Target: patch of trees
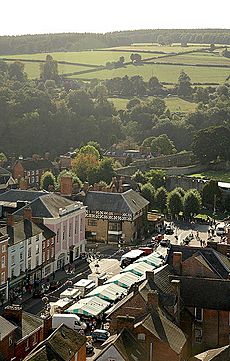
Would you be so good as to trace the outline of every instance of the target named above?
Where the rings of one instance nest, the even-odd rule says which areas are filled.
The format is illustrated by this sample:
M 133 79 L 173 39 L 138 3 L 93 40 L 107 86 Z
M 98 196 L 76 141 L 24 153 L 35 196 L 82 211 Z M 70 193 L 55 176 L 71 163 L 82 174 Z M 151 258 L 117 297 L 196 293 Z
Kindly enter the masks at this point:
M 107 47 L 112 47 L 124 45 L 129 45 L 133 43 L 139 43 L 148 42 L 155 43 L 157 42 L 163 45 L 169 45 L 173 43 L 178 43 L 185 44 L 189 43 L 214 44 L 230 44 L 230 30 L 226 29 L 170 29 L 154 29 L 150 30 L 140 30 L 113 32 L 104 34 L 88 33 L 71 33 L 49 34 L 33 35 L 11 36 L 0 36 L 0 54 L 19 54 L 45 52 L 68 51 L 77 51 Z

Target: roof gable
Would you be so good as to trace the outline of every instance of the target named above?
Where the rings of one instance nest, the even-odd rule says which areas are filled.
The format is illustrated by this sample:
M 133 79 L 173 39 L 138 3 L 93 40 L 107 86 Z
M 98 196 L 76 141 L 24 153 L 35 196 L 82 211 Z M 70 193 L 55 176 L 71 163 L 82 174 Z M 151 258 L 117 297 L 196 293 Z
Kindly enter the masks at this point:
M 52 169 L 53 167 L 53 165 L 51 161 L 46 159 L 21 159 L 23 160 L 19 160 L 15 163 L 21 163 L 21 164 L 25 170 L 29 171 L 32 170 L 45 170 Z

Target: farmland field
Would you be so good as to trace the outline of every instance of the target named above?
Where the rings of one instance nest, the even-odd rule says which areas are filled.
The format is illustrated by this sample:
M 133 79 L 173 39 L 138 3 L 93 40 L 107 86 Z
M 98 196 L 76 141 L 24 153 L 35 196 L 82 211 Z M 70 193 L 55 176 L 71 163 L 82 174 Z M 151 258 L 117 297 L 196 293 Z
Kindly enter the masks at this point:
M 196 174 L 193 174 L 189 176 L 191 177 L 198 178 L 209 179 L 213 179 L 224 182 L 230 182 L 230 171 L 204 171 L 204 172 Z
M 183 47 L 178 44 L 172 44 L 172 46 L 162 46 L 156 43 L 138 43 L 128 46 L 122 46 L 114 48 L 114 47 L 109 49 L 113 49 L 128 50 L 138 52 L 138 50 L 141 51 L 159 51 L 167 53 L 177 52 L 175 53 L 195 50 L 203 48 L 207 48 L 210 46 L 206 44 L 188 44 L 188 46 L 187 47 Z
M 192 64 L 203 64 L 222 65 L 226 65 L 230 66 L 230 59 L 222 56 L 217 53 L 212 54 L 212 53 L 193 53 L 189 54 L 186 54 L 168 57 L 166 57 L 160 58 L 154 61 L 161 62 L 179 63 Z
M 177 97 L 172 97 L 170 98 L 164 98 L 166 105 L 172 113 L 175 112 L 191 112 L 195 111 L 197 105 L 194 103 L 189 102 L 185 100 L 181 99 Z M 130 99 L 124 98 L 110 98 L 109 100 L 114 103 L 115 106 L 118 110 L 127 108 L 126 107 L 126 105 Z M 147 97 L 149 98 L 145 98 L 145 100 L 151 100 L 151 96 Z
M 126 75 L 131 76 L 138 75 L 142 76 L 145 81 L 150 79 L 149 78 L 155 75 L 162 82 L 169 82 L 176 83 L 180 73 L 183 69 L 190 77 L 192 82 L 209 83 L 223 83 L 230 74 L 230 69 L 214 67 L 211 68 L 207 67 L 201 67 L 176 65 L 152 64 L 146 64 L 141 66 L 128 65 L 127 67 L 110 70 L 107 69 L 87 74 L 83 74 L 78 76 L 73 76 L 73 78 L 91 79 L 95 78 L 100 79 L 110 79 L 116 77 L 122 77 Z

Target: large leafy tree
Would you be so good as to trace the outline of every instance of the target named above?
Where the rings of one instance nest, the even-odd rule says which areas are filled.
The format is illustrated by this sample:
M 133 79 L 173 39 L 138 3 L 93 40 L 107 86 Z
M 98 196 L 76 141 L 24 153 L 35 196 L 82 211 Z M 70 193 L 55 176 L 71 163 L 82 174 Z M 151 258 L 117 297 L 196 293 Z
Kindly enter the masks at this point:
M 55 188 L 56 182 L 55 177 L 52 172 L 48 171 L 47 171 L 42 175 L 40 183 L 40 188 L 46 190 L 54 190 Z
M 168 137 L 166 134 L 163 134 L 153 139 L 151 143 L 150 147 L 152 154 L 157 155 L 169 155 L 175 153 L 176 153 L 176 149 L 173 143 Z
M 48 54 L 44 63 L 42 65 L 41 63 L 40 71 L 41 69 L 40 75 L 41 79 L 45 81 L 48 80 L 52 80 L 57 81 L 58 79 L 58 65 L 57 61 L 54 60 L 52 56 Z
M 72 164 L 72 168 L 73 170 L 78 176 L 82 181 L 87 181 L 91 184 L 97 182 L 97 174 L 99 166 L 99 159 L 93 154 L 84 153 L 80 153 L 73 159 Z
M 178 96 L 185 97 L 189 97 L 192 95 L 192 91 L 191 80 L 189 76 L 182 70 L 180 73 L 178 80 L 177 90 Z
M 183 200 L 183 205 L 184 215 L 188 218 L 192 218 L 200 212 L 202 201 L 200 193 L 196 190 L 188 190 L 185 194 Z
M 148 183 L 144 184 L 141 188 L 141 195 L 150 202 L 149 208 L 151 209 L 152 208 L 154 204 L 154 200 L 155 190 L 151 183 Z
M 202 193 L 202 197 L 203 203 L 206 207 L 207 206 L 214 208 L 215 206 L 220 204 L 221 198 L 221 191 L 219 187 L 218 186 L 218 182 L 214 180 L 210 180 L 203 186 Z
M 155 195 L 155 202 L 156 208 L 160 210 L 162 212 L 164 212 L 166 208 L 167 196 L 167 192 L 165 188 L 163 187 L 161 187 L 157 189 Z
M 153 187 L 157 189 L 158 188 L 162 186 L 165 186 L 166 178 L 165 172 L 163 170 L 159 169 L 157 170 L 153 170 L 146 172 L 145 176 L 146 176 L 149 182 L 150 183 L 154 186 Z
M 225 160 L 230 160 L 230 131 L 227 127 L 221 126 L 213 126 L 199 131 L 195 134 L 192 147 L 194 153 L 200 161 L 202 163 L 207 163 L 214 160 L 214 161 L 218 158 Z
M 181 211 L 183 211 L 183 199 L 181 195 L 178 191 L 174 190 L 170 192 L 169 191 L 167 198 L 167 207 L 169 212 L 173 217 L 178 216 Z

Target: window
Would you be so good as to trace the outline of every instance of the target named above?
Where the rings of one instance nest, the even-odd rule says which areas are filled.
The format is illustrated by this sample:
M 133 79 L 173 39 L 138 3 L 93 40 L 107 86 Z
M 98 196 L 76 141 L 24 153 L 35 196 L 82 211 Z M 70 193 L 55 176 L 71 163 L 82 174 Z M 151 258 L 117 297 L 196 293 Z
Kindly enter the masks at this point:
M 59 230 L 58 228 L 56 235 L 57 243 L 59 242 Z
M 20 252 L 20 262 L 23 261 L 23 254 L 24 253 Z
M 15 265 L 15 259 L 14 255 L 12 256 L 11 257 L 11 265 Z
M 32 247 L 28 248 L 28 258 L 32 257 L 31 256 L 31 248 Z
M 28 260 L 28 270 L 31 270 L 31 260 Z
M 51 256 L 53 259 L 54 255 L 54 247 L 52 247 Z
M 33 346 L 37 343 L 37 336 L 35 333 L 33 336 L 32 342 Z
M 53 246 L 54 244 L 54 238 L 52 238 L 51 243 Z
M 36 267 L 40 266 L 39 265 L 39 256 L 36 256 Z
M 5 272 L 2 272 L 1 275 L 1 284 L 2 286 L 5 282 Z
M 111 231 L 121 231 L 122 229 L 122 227 L 121 222 L 109 222 L 108 230 Z
M 88 225 L 91 226 L 97 226 L 97 220 L 92 219 L 88 219 Z
M 195 317 L 196 321 L 200 321 L 201 323 L 203 320 L 203 309 L 201 308 L 195 308 Z
M 46 262 L 45 261 L 45 252 L 43 250 L 42 257 L 42 263 Z
M 51 246 L 50 245 L 50 240 L 48 238 L 47 243 L 47 247 Z
M 146 337 L 144 333 L 140 333 L 139 335 L 138 333 L 138 340 L 142 341 L 146 341 L 145 340 Z
M 82 232 L 83 228 L 83 220 L 81 218 L 80 223 L 80 232 Z
M 39 245 L 37 243 L 36 248 L 36 254 L 40 253 L 39 252 Z
M 42 246 L 43 251 L 44 250 L 46 246 L 46 241 L 43 241 Z
M 30 171 L 29 172 L 28 170 L 27 175 L 30 176 Z
M 20 264 L 20 275 L 23 271 L 23 264 Z
M 76 218 L 75 225 L 75 234 L 77 234 L 78 226 L 78 220 Z
M 9 345 L 10 347 L 13 343 L 13 337 L 11 336 L 9 336 Z
M 32 244 L 31 243 L 31 238 L 29 238 L 28 241 L 28 245 Z
M 33 175 L 36 173 L 33 171 L 30 173 Z
M 2 245 L 2 253 L 5 253 L 6 251 L 6 245 Z
M 39 235 L 36 235 L 36 241 L 39 241 Z
M 36 176 L 36 183 L 40 182 L 39 181 L 39 176 Z
M 34 183 L 34 176 L 32 176 L 31 179 L 31 183 Z
M 14 278 L 15 275 L 14 268 L 11 268 L 11 278 Z
M 24 246 L 23 242 L 20 242 L 20 248 L 23 248 Z
M 26 341 L 25 351 L 27 351 L 29 348 L 29 338 L 27 338 Z
M 65 227 L 63 225 L 63 233 L 62 238 L 64 241 L 65 237 Z
M 195 342 L 197 343 L 201 343 L 202 341 L 202 329 L 195 329 Z
M 39 171 L 37 169 L 36 171 L 36 175 L 39 175 Z
M 50 258 L 50 250 L 48 248 L 47 253 L 47 260 L 51 259 Z
M 5 268 L 5 256 L 6 255 L 2 256 L 1 261 L 1 267 L 4 268 Z
M 71 224 L 69 224 L 69 239 L 71 237 L 71 233 L 72 229 Z

